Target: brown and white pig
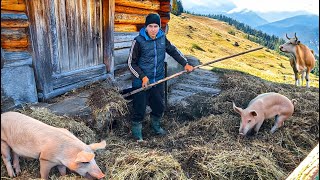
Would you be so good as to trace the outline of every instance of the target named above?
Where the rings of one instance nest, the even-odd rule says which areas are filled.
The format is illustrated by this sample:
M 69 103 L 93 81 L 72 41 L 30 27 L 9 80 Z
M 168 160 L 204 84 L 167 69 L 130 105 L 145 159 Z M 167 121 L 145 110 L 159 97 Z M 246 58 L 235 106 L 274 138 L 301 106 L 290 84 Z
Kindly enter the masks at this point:
M 1 154 L 9 176 L 13 177 L 20 173 L 21 171 L 19 163 L 19 156 L 28 157 L 40 160 L 40 170 L 41 178 L 48 179 L 49 171 L 56 165 L 61 175 L 66 175 L 66 167 L 87 178 L 95 178 L 100 179 L 105 177 L 96 163 L 94 156 L 95 156 L 94 151 L 98 149 L 103 149 L 106 145 L 105 141 L 88 145 L 81 141 L 66 129 L 53 127 L 30 117 L 17 112 L 8 112 L 1 114 Z M 12 168 L 10 151 L 12 148 L 13 160 L 13 168 Z
M 250 101 L 248 107 L 245 109 L 238 107 L 237 108 L 233 101 L 233 110 L 241 115 L 241 121 L 239 131 L 239 135 L 247 135 L 248 132 L 254 130 L 255 134 L 258 132 L 265 119 L 267 119 L 275 117 L 275 123 L 270 132 L 273 133 L 280 127 L 283 126 L 285 120 L 292 116 L 294 109 L 294 105 L 297 101 L 295 99 L 291 100 L 284 96 L 280 94 L 271 92 L 272 93 L 266 93 L 258 95 L 257 97 Z

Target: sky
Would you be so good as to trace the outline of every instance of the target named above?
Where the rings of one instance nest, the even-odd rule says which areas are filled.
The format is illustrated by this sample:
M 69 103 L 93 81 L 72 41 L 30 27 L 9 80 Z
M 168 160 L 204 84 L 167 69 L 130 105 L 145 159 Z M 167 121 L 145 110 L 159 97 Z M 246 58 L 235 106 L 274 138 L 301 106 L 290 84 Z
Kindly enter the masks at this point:
M 224 1 L 218 0 L 182 0 L 182 3 L 185 8 L 191 7 L 194 5 L 206 5 L 216 3 L 226 3 L 231 2 L 235 4 L 239 10 L 243 9 L 247 9 L 257 11 L 263 12 L 278 11 L 305 11 L 309 12 L 313 14 L 319 15 L 319 0 L 222 0 Z

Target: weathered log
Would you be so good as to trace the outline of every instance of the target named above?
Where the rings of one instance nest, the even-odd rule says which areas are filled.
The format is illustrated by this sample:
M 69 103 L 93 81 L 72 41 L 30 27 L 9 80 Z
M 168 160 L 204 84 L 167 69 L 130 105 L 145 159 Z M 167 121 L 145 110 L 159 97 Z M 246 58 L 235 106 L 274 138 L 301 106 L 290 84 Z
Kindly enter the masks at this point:
M 319 143 L 309 154 L 299 165 L 289 176 L 286 180 L 314 180 L 317 175 L 318 175 L 319 169 Z
M 138 25 L 130 24 L 115 24 L 115 32 L 137 32 L 145 25 L 139 24 L 141 25 L 136 24 Z
M 170 20 L 170 12 L 159 12 L 157 13 L 161 16 L 159 17 L 168 17 Z
M 6 10 L 17 11 L 21 11 L 25 12 L 26 10 L 26 6 L 24 0 L 1 0 L 1 10 Z
M 167 17 L 161 17 L 161 24 L 167 24 L 170 20 L 170 16 L 169 18 Z
M 24 28 L 2 28 L 1 31 L 1 47 L 5 49 L 25 48 L 29 47 L 28 46 L 28 37 L 26 33 Z
M 29 22 L 26 20 L 1 20 L 1 27 L 4 28 L 27 28 L 29 26 Z
M 129 14 L 121 13 L 117 13 L 116 11 L 115 15 L 114 20 L 115 23 L 132 24 L 144 24 L 145 22 L 145 15 Z
M 171 10 L 171 5 L 169 4 L 161 4 L 160 9 L 160 11 L 165 12 L 170 12 Z
M 115 7 L 115 12 L 120 13 L 135 14 L 148 15 L 150 13 L 157 13 L 157 11 L 151 10 L 142 9 L 140 8 L 130 7 L 118 5 L 116 6 Z
M 115 4 L 117 5 L 121 5 L 129 7 L 133 7 L 145 9 L 150 10 L 160 10 L 160 3 L 159 1 L 145 0 L 144 1 L 138 0 L 115 0 Z

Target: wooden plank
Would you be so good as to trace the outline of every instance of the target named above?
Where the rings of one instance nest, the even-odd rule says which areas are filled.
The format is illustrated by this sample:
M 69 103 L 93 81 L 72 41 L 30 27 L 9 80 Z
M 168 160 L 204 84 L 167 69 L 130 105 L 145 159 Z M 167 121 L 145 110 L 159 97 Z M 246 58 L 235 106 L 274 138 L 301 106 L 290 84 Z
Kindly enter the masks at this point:
M 120 23 L 125 24 L 144 24 L 145 22 L 145 20 L 146 16 L 144 15 L 131 14 L 121 13 L 117 13 L 116 11 L 115 15 L 115 19 L 114 21 L 117 25 L 117 23 L 120 24 Z
M 75 29 L 77 28 L 75 25 L 75 13 L 74 0 L 65 0 L 66 19 L 67 25 L 67 31 L 68 45 L 68 49 L 69 59 L 68 57 L 69 65 L 69 71 L 77 69 L 78 65 L 78 60 L 76 56 L 77 52 L 76 51 L 76 42 Z
M 79 0 L 75 0 L 73 1 L 74 11 L 74 20 L 75 32 L 74 37 L 75 35 L 74 44 L 75 55 L 76 67 L 73 69 L 77 69 L 81 67 L 83 63 L 81 59 L 82 59 L 81 54 L 82 52 L 80 50 L 80 44 L 79 44 L 81 40 L 80 35 L 80 28 L 81 24 L 79 23 L 79 19 L 81 16 L 79 12 L 79 8 L 78 6 Z
M 57 31 L 56 16 L 55 9 L 56 9 L 54 0 L 48 0 L 47 3 L 48 3 L 46 7 L 47 9 L 48 27 L 49 31 L 48 35 L 49 35 L 49 42 L 51 61 L 52 66 L 52 70 L 53 72 L 57 72 L 59 69 L 59 61 L 58 42 Z
M 129 7 L 120 5 L 116 5 L 118 6 L 115 6 L 115 12 L 120 13 L 134 14 L 147 15 L 150 13 L 157 13 L 157 11 L 153 10 L 149 10 L 133 7 Z
M 80 21 L 81 22 L 80 29 L 81 34 L 80 35 L 81 43 L 80 48 L 81 46 L 81 55 L 83 62 L 83 66 L 85 67 L 90 57 L 89 56 L 89 45 L 87 42 L 89 37 L 88 32 L 89 23 L 87 20 L 88 18 L 86 17 L 90 16 L 90 11 L 88 11 L 88 9 L 89 3 L 88 5 L 88 0 L 81 0 L 81 5 L 80 12 L 81 16 Z
M 117 5 L 121 5 L 129 7 L 133 7 L 145 9 L 150 10 L 160 10 L 160 2 L 158 1 L 146 0 L 140 1 L 142 0 L 115 0 L 115 4 Z
M 18 0 L 1 0 L 1 10 L 5 10 L 20 11 L 26 12 L 26 5 L 24 1 Z
M 128 41 L 132 42 L 135 37 L 139 35 L 139 33 L 138 32 L 128 33 L 115 32 L 114 35 L 114 43 L 122 42 L 126 42 Z
M 1 20 L 1 28 L 27 28 L 29 26 L 29 22 L 26 20 Z
M 27 35 L 25 31 L 26 31 L 25 28 L 1 28 L 1 47 L 5 49 L 23 48 L 27 48 L 29 44 L 29 40 Z
M 49 99 L 53 97 L 55 97 L 62 94 L 75 89 L 82 87 L 86 85 L 92 84 L 92 82 L 94 82 L 107 79 L 108 78 L 112 78 L 110 74 L 106 74 L 104 73 L 100 76 L 98 76 L 91 79 L 88 79 L 72 84 L 68 86 L 60 87 L 62 88 L 55 89 L 49 93 L 45 94 L 41 93 L 38 93 L 38 97 L 44 99 Z
M 102 33 L 102 17 L 101 19 L 102 13 L 102 6 L 101 8 L 102 3 L 101 0 L 96 0 L 96 20 L 95 31 L 96 47 L 97 59 L 96 57 L 94 65 L 98 65 L 102 63 L 103 63 L 102 56 L 103 56 L 102 53 L 103 51 L 101 50 L 102 46 L 102 37 L 101 39 Z
M 69 57 L 69 53 L 68 49 L 69 49 L 68 29 L 66 15 L 66 11 L 65 6 L 66 8 L 65 1 L 66 0 L 56 0 L 55 3 L 56 10 L 57 30 L 58 41 L 59 61 L 59 73 L 68 71 L 70 70 Z
M 137 25 L 125 24 L 115 24 L 114 26 L 115 32 L 136 32 L 140 30 L 140 29 Z
M 114 46 L 114 50 L 116 50 L 126 48 L 130 48 L 132 44 L 132 41 L 125 41 L 127 42 L 123 42 L 115 43 Z
M 124 49 L 115 50 L 114 53 L 114 64 L 115 66 L 118 65 L 127 63 L 130 50 L 130 48 L 126 48 Z
M 160 11 L 163 12 L 170 12 L 171 10 L 171 4 L 169 3 L 161 3 L 160 6 Z
M 106 69 L 104 64 L 101 64 L 97 66 L 93 66 L 86 68 L 84 68 L 68 72 L 55 75 L 53 75 L 53 85 L 54 89 L 55 89 L 70 85 L 80 81 L 84 81 L 84 80 L 93 78 L 97 76 L 100 76 L 106 73 Z
M 114 29 L 114 17 L 115 5 L 115 1 L 113 0 L 103 0 L 102 4 L 103 2 L 102 8 L 103 6 L 102 12 L 104 18 L 103 19 L 103 44 L 105 45 L 103 49 L 103 61 L 106 66 L 106 69 L 107 73 L 111 73 L 113 77 L 114 69 L 114 59 L 113 55 L 114 41 L 114 35 L 113 37 Z
M 317 175 L 318 175 L 319 171 L 319 142 L 317 145 L 308 155 L 299 165 L 289 176 L 286 180 L 314 180 Z
M 48 53 L 49 48 L 48 35 L 49 30 L 48 28 L 47 13 L 47 9 L 48 5 L 41 0 L 33 0 L 31 1 L 26 1 L 29 10 L 30 28 L 31 39 L 33 47 L 34 57 L 35 61 L 34 59 L 35 74 L 37 81 L 36 80 L 38 90 L 42 91 L 43 94 L 49 94 L 52 90 L 51 77 L 52 73 L 51 60 L 50 53 Z

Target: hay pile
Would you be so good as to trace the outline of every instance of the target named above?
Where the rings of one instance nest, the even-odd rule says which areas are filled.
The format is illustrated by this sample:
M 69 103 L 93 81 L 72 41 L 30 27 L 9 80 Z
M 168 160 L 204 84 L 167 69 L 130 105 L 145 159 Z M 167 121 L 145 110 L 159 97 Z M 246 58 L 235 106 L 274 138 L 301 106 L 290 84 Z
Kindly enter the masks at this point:
M 94 121 L 94 123 L 93 127 L 97 130 L 105 130 L 107 126 L 111 130 L 114 119 L 124 116 L 128 113 L 127 101 L 125 100 L 119 92 L 119 89 L 115 86 L 105 85 L 103 84 L 98 87 L 99 86 L 96 86 L 94 91 L 92 91 L 88 101 L 87 102 L 88 106 L 91 108 Z
M 97 138 L 105 138 L 107 142 L 107 149 L 97 151 L 96 160 L 99 166 L 110 179 L 244 179 L 285 179 L 308 154 L 319 141 L 319 88 L 311 88 L 307 90 L 303 87 L 297 87 L 293 85 L 272 83 L 243 73 L 233 71 L 217 70 L 221 77 L 220 82 L 221 94 L 216 97 L 204 96 L 199 94 L 186 99 L 188 106 L 177 106 L 168 108 L 164 117 L 164 128 L 170 133 L 164 137 L 159 137 L 152 134 L 148 118 L 143 123 L 143 134 L 148 144 L 137 144 L 131 137 L 130 128 L 126 126 L 119 126 L 113 129 L 113 133 L 106 137 L 94 130 Z M 238 106 L 245 108 L 251 100 L 259 94 L 266 92 L 277 92 L 286 96 L 290 99 L 294 98 L 298 101 L 293 116 L 285 122 L 285 125 L 273 134 L 268 133 L 274 124 L 274 120 L 265 121 L 257 135 L 243 138 L 237 135 L 240 123 L 240 116 L 232 110 L 232 101 Z M 33 173 L 34 170 L 24 164 L 22 167 L 25 177 L 40 177 L 39 173 Z M 125 116 L 120 114 L 113 121 L 128 121 L 131 115 Z M 61 178 L 55 169 L 51 174 L 51 179 Z M 80 124 L 81 128 L 85 129 L 84 124 Z M 83 134 L 76 135 L 81 139 Z M 67 176 L 80 177 L 71 174 Z

